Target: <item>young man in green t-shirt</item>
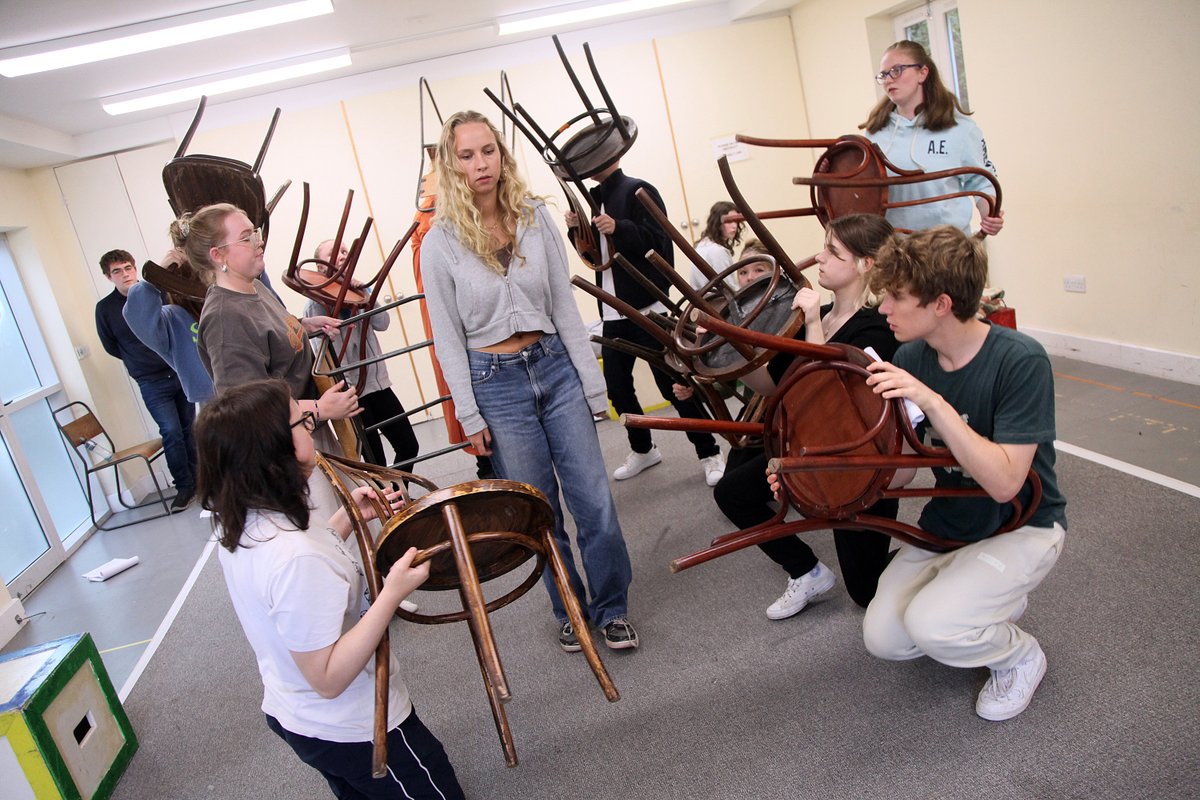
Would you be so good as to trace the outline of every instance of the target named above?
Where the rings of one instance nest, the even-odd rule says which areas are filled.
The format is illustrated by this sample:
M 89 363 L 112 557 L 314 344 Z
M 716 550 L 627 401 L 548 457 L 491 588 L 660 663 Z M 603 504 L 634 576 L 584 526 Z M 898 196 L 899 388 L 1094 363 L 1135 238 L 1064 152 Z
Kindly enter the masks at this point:
M 1027 605 L 1027 595 L 1046 577 L 1061 551 L 1066 527 L 1065 504 L 1054 474 L 1054 395 L 1051 365 L 1042 346 L 1026 335 L 982 321 L 976 315 L 987 276 L 986 255 L 980 242 L 949 226 L 939 226 L 886 244 L 877 256 L 872 285 L 883 297 L 880 308 L 901 345 L 892 363 L 873 363 L 867 383 L 885 398 L 908 398 L 926 414 L 917 431 L 926 444 L 948 447 L 960 466 L 933 469 L 938 487 L 983 487 L 988 497 L 935 497 L 925 504 L 919 526 L 942 537 L 970 543 L 949 553 L 934 553 L 904 543 L 883 573 L 864 620 L 864 641 L 869 651 L 882 659 L 903 660 L 926 655 L 951 667 L 988 667 L 992 674 L 977 698 L 976 713 L 988 720 L 1005 720 L 1023 712 L 1046 671 L 1046 658 L 1037 640 L 1015 624 Z M 1040 477 L 1043 497 L 1025 527 L 991 536 L 1011 516 L 1014 496 L 1026 507 L 1031 497 L 1030 468 Z M 912 475 L 898 475 L 893 485 L 905 483 Z

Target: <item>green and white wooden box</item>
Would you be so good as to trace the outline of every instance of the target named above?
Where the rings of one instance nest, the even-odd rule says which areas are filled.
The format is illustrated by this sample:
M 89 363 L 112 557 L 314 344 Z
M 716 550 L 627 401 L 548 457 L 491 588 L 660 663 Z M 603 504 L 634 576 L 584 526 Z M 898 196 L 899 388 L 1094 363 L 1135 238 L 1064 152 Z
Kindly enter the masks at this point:
M 0 794 L 7 800 L 103 800 L 109 796 L 137 748 L 138 742 L 89 633 L 48 642 L 0 657 Z

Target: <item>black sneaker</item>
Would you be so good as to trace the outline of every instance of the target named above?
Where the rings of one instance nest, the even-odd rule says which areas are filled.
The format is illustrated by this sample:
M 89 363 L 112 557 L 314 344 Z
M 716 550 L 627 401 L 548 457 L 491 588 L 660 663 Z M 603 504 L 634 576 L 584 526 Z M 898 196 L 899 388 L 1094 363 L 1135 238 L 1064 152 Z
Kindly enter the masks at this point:
M 629 621 L 623 617 L 619 617 L 610 621 L 604 628 L 604 636 L 606 645 L 613 650 L 637 648 L 639 644 L 637 632 Z
M 582 649 L 578 638 L 574 631 L 571 623 L 568 621 L 562 624 L 558 638 L 560 646 L 564 652 L 578 652 Z
M 194 490 L 179 491 L 170 504 L 171 513 L 177 513 L 186 509 L 191 502 L 194 496 Z

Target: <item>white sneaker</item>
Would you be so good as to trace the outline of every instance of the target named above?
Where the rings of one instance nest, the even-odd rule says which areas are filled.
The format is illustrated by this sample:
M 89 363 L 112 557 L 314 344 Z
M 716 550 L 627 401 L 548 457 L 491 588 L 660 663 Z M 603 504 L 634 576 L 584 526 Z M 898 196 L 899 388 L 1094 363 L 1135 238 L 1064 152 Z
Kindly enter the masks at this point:
M 800 612 L 811 600 L 832 588 L 835 582 L 834 574 L 819 562 L 810 572 L 798 578 L 788 580 L 784 593 L 767 609 L 766 614 L 769 619 L 780 620 L 788 618 Z
M 976 713 L 986 720 L 999 721 L 1010 719 L 1018 715 L 1028 707 L 1036 690 L 1047 670 L 1047 661 L 1040 645 L 1035 643 L 1035 649 L 1010 669 L 992 670 L 989 678 L 977 698 Z
M 613 477 L 618 481 L 634 477 L 649 468 L 660 463 L 662 459 L 661 453 L 656 446 L 652 446 L 651 450 L 645 453 L 630 452 L 624 462 L 613 471 Z
M 710 487 L 715 487 L 723 476 L 725 469 L 725 463 L 722 456 L 719 452 L 718 454 L 704 458 L 700 460 L 702 466 L 704 470 L 706 483 Z

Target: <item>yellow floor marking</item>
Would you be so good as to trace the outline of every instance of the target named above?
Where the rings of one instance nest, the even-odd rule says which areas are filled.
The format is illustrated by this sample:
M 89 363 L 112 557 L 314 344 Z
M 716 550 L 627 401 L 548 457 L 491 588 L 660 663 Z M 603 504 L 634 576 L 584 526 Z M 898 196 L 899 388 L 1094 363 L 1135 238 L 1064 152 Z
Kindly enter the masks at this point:
M 102 655 L 131 647 L 133 647 L 148 644 L 152 639 L 146 639 L 139 641 L 130 643 L 98 651 Z
M 1087 384 L 1119 392 L 1130 391 L 1133 395 L 1144 398 L 1159 401 L 1192 409 L 1200 410 L 1200 405 L 1189 403 L 1138 391 L 1128 390 L 1123 387 L 1116 386 L 1058 372 L 1053 373 L 1058 378 Z

